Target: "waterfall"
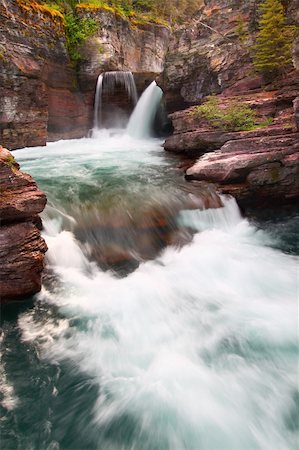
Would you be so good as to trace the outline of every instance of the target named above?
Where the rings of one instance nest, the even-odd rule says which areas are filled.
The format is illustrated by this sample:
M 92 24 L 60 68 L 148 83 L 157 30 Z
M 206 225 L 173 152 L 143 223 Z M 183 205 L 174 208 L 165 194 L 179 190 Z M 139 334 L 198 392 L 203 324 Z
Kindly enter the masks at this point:
M 162 96 L 163 94 L 161 89 L 157 85 L 154 80 L 143 93 L 140 98 L 130 118 L 127 128 L 127 134 L 133 137 L 141 139 L 142 138 L 147 138 L 152 135 L 154 119 L 161 101 Z
M 98 78 L 96 88 L 95 100 L 94 115 L 94 128 L 97 128 L 98 126 L 101 122 L 101 113 L 102 107 L 101 109 L 102 98 L 103 78 L 103 74 L 100 74 Z
M 102 97 L 104 92 L 109 94 L 113 94 L 115 90 L 116 86 L 123 86 L 127 93 L 129 98 L 133 101 L 134 106 L 136 105 L 138 98 L 137 91 L 135 83 L 134 78 L 131 72 L 115 71 L 111 71 L 109 72 L 105 72 L 99 75 L 97 82 L 95 98 L 94 117 L 94 129 L 101 128 L 102 124 Z

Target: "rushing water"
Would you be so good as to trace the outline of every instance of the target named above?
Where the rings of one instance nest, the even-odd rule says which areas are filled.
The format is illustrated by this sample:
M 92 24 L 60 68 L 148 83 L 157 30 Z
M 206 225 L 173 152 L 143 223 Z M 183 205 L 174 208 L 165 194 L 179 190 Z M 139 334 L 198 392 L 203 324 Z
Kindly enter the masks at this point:
M 44 236 L 49 247 L 47 269 L 42 293 L 18 308 L 14 305 L 7 307 L 2 316 L 2 358 L 1 362 L 2 396 L 1 443 L 3 449 L 131 450 L 289 450 L 295 448 L 298 441 L 297 336 L 298 329 L 297 306 L 298 285 L 294 238 L 294 222 L 297 216 L 292 212 L 274 220 L 254 217 L 254 224 L 241 216 L 233 199 L 223 199 L 223 208 L 204 211 L 183 206 L 190 195 L 172 161 L 164 156 L 157 140 L 139 141 L 103 132 L 97 139 L 59 142 L 44 148 L 25 149 L 14 153 L 23 169 L 31 173 L 48 195 L 49 205 L 44 215 Z M 193 230 L 193 240 L 182 247 L 169 246 L 149 260 L 139 260 L 139 267 L 123 278 L 112 271 L 103 271 L 76 234 L 77 226 L 86 227 L 85 215 L 93 226 L 108 217 L 108 228 L 123 217 L 144 216 L 147 210 L 164 205 L 179 229 Z
M 128 96 L 128 100 L 132 100 L 134 107 L 137 103 L 138 97 L 137 90 L 133 75 L 131 72 L 121 71 L 112 71 L 108 72 L 105 72 L 99 75 L 97 82 L 95 95 L 94 116 L 94 129 L 103 128 L 102 117 L 102 97 L 104 92 L 107 94 L 113 94 L 117 86 L 122 86 L 126 92 Z
M 127 128 L 127 133 L 131 136 L 137 138 L 150 138 L 153 134 L 153 127 L 155 116 L 160 105 L 163 93 L 160 87 L 159 88 L 154 80 L 145 90 L 139 100 L 130 118 Z

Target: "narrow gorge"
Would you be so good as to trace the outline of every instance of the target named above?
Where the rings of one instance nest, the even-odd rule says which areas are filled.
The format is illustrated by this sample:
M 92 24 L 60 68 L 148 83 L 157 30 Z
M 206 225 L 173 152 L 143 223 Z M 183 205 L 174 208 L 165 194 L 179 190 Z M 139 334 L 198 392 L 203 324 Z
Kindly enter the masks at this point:
M 0 342 L 0 443 L 2 450 L 295 450 L 298 439 L 298 313 L 299 81 L 299 0 L 164 0 L 90 0 L 86 3 L 69 0 L 0 0 L 0 295 L 1 317 Z

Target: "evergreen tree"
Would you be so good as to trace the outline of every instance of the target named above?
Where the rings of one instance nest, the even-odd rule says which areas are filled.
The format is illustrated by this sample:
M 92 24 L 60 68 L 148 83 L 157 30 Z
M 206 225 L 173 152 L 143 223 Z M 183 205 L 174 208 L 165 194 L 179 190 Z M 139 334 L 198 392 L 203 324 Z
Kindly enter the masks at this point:
M 260 7 L 259 31 L 254 48 L 254 67 L 267 78 L 272 78 L 280 73 L 284 72 L 290 65 L 292 61 L 292 46 L 296 31 L 296 27 L 287 25 L 284 8 L 280 0 L 264 0 Z

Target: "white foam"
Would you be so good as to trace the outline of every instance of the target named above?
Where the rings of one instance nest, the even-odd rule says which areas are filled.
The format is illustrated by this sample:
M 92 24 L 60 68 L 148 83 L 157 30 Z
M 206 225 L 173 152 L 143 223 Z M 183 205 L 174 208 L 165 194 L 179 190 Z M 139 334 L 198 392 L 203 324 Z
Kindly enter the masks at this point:
M 297 358 L 295 351 L 298 327 L 297 310 L 298 281 L 297 276 L 297 259 L 264 245 L 265 237 L 241 217 L 234 200 L 224 200 L 224 209 L 204 211 L 183 211 L 178 218 L 179 223 L 199 231 L 191 243 L 181 249 L 169 248 L 156 260 L 144 263 L 133 273 L 124 279 L 117 279 L 108 273 L 103 273 L 88 261 L 71 232 L 63 230 L 61 224 L 47 219 L 44 235 L 49 246 L 48 261 L 62 285 L 51 292 L 43 291 L 40 297 L 41 301 L 55 303 L 66 318 L 79 317 L 87 323 L 83 330 L 75 327 L 56 327 L 56 333 L 39 325 L 38 330 L 23 317 L 20 323 L 25 339 L 40 340 L 45 356 L 51 360 L 69 358 L 79 370 L 95 377 L 101 387 L 94 412 L 94 426 L 106 426 L 126 415 L 134 418 L 140 427 L 133 443 L 123 444 L 123 448 L 157 448 L 219 450 L 288 450 L 294 447 L 297 435 L 286 427 L 286 419 L 292 405 L 292 393 L 296 390 Z M 94 140 L 87 158 L 101 145 L 104 160 L 108 152 L 118 147 L 113 137 L 100 143 Z M 61 154 L 76 156 L 77 147 L 86 145 L 83 140 L 65 144 Z M 120 164 L 131 164 L 134 156 L 125 154 Z M 141 157 L 150 160 L 156 156 L 145 152 Z M 133 139 L 127 142 L 128 149 L 135 145 Z M 59 154 L 59 143 L 51 147 Z M 51 339 L 41 339 L 43 335 L 50 335 Z

